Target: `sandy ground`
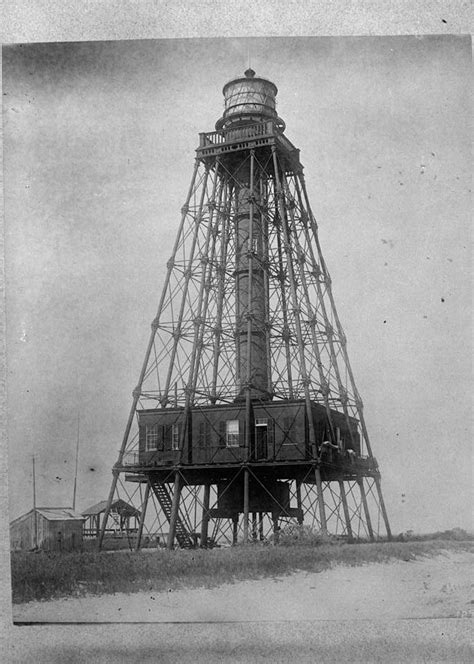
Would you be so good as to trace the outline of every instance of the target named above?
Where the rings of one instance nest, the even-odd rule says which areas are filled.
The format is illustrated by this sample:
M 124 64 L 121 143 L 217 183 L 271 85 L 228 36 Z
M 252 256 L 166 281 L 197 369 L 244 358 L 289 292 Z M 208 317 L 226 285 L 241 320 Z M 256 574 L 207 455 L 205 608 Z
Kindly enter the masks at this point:
M 413 562 L 398 561 L 388 564 L 373 564 L 355 568 L 337 567 L 322 573 L 296 573 L 285 577 L 228 584 L 214 589 L 173 590 L 163 593 L 114 594 L 13 605 L 14 620 L 23 623 L 51 623 L 47 626 L 12 627 L 17 636 L 8 661 L 69 662 L 189 661 L 223 662 L 296 661 L 335 662 L 474 662 L 472 645 L 474 602 L 473 553 L 447 553 Z M 67 653 L 61 650 L 61 644 L 68 648 Z M 64 623 L 84 623 L 78 626 Z
M 473 553 L 447 553 L 443 555 L 410 562 L 398 561 L 388 564 L 374 564 L 357 567 L 338 567 L 319 573 L 300 572 L 283 577 L 227 584 L 213 589 L 169 590 L 163 593 L 146 592 L 82 597 L 13 605 L 14 621 L 29 622 L 234 622 L 320 620 L 359 620 L 472 617 L 474 613 Z

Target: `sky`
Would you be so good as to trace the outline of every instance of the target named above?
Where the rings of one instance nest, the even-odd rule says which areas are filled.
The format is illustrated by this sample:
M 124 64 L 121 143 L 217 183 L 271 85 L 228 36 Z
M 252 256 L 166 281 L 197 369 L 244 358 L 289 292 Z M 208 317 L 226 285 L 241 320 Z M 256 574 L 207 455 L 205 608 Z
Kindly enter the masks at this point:
M 321 242 L 359 391 L 362 395 L 372 447 L 380 465 L 385 500 L 393 531 L 427 532 L 455 527 L 471 528 L 472 375 L 470 170 L 471 166 L 470 88 L 471 50 L 468 37 L 440 36 L 432 37 L 346 37 L 156 40 L 15 45 L 3 49 L 6 312 L 10 520 L 29 510 L 32 504 L 32 454 L 36 457 L 37 503 L 45 506 L 72 505 L 76 439 L 80 436 L 77 509 L 106 498 L 140 368 L 191 175 L 199 131 L 212 131 L 223 110 L 222 86 L 249 66 L 278 85 L 277 109 L 287 126 L 286 135 L 300 149 L 311 204 L 319 224 Z

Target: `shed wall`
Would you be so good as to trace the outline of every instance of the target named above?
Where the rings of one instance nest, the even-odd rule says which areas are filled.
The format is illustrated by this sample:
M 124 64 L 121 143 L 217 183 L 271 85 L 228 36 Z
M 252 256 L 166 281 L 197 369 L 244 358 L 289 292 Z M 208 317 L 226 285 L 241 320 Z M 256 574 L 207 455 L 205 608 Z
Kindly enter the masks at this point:
M 70 551 L 82 547 L 82 532 L 83 524 L 82 520 L 77 519 L 63 520 L 48 520 L 41 514 L 37 512 L 37 544 L 39 549 L 47 551 Z M 26 551 L 34 549 L 35 545 L 34 513 L 30 512 L 14 522 L 10 526 L 10 546 L 12 550 L 22 550 Z
M 32 550 L 34 547 L 34 518 L 33 513 L 29 513 L 10 524 L 10 546 L 11 550 Z
M 49 551 L 71 551 L 80 548 L 82 544 L 82 520 L 66 520 L 62 521 L 56 520 L 48 520 L 41 515 L 38 515 L 38 535 L 39 545 L 42 550 Z

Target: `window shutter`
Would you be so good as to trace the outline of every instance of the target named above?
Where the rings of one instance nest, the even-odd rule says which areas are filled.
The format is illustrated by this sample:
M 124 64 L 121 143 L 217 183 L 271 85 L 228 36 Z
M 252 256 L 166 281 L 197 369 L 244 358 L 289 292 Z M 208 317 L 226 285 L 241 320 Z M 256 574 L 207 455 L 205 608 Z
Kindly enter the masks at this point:
M 242 422 L 238 419 L 239 425 L 239 432 L 238 436 L 239 446 L 242 447 L 245 445 L 245 422 L 243 427 Z
M 222 420 L 219 424 L 219 446 L 224 447 L 226 446 L 226 422 Z
M 168 451 L 171 450 L 171 425 L 165 425 L 164 428 L 164 449 Z
M 268 420 L 267 431 L 267 442 L 270 452 L 270 446 L 272 450 L 273 452 L 273 447 L 271 447 L 274 443 L 274 421 L 271 419 Z
M 163 451 L 164 447 L 165 432 L 165 428 L 162 424 L 158 429 L 158 445 L 157 447 L 159 451 Z
M 180 424 L 176 421 L 171 427 L 171 436 L 172 450 L 176 450 L 175 451 L 180 449 Z

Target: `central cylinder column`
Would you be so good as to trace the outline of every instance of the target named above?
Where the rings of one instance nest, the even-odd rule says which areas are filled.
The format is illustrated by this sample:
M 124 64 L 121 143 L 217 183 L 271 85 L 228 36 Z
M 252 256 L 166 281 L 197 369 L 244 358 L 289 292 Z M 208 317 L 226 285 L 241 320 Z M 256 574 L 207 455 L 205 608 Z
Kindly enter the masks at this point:
M 250 162 L 247 158 L 235 171 L 234 176 L 237 182 L 235 191 L 236 201 L 236 213 L 234 218 L 236 238 L 236 328 L 237 376 L 239 387 L 239 397 L 244 397 L 247 378 L 250 374 L 250 398 L 268 398 L 269 372 L 267 357 L 266 328 L 265 312 L 266 308 L 266 295 L 263 262 L 262 263 L 264 242 L 261 216 L 258 212 L 258 173 L 254 174 L 253 189 L 251 181 Z

